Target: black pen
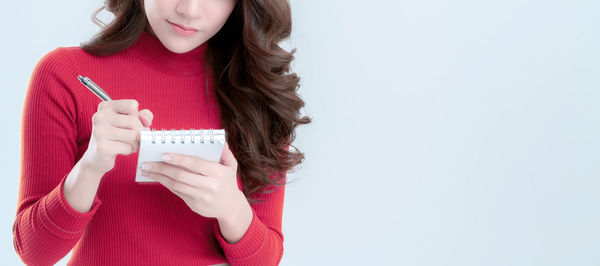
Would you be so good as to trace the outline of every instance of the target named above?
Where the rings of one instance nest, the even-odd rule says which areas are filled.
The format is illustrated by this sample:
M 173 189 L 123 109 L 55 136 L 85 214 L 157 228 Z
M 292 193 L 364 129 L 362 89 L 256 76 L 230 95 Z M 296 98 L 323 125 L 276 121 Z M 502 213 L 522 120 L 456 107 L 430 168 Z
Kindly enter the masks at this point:
M 88 77 L 84 77 L 80 75 L 79 74 L 78 78 L 82 84 L 86 86 L 88 88 L 101 99 L 104 101 L 110 101 L 111 99 L 106 92 L 105 92 L 97 85 L 90 79 Z

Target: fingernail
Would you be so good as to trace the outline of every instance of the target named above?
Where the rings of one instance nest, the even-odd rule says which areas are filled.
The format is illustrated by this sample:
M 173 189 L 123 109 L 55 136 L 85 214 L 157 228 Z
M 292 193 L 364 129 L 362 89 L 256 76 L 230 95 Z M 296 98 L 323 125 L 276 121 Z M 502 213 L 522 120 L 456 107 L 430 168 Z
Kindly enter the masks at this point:
M 142 117 L 144 121 L 142 122 L 144 123 L 142 123 L 145 127 L 147 124 L 148 128 L 151 124 L 149 120 L 145 117 Z
M 152 166 L 149 164 L 145 163 L 145 165 L 144 163 L 142 169 L 147 170 L 152 169 Z
M 166 161 L 172 161 L 172 156 L 166 154 L 166 155 L 163 156 L 163 160 Z

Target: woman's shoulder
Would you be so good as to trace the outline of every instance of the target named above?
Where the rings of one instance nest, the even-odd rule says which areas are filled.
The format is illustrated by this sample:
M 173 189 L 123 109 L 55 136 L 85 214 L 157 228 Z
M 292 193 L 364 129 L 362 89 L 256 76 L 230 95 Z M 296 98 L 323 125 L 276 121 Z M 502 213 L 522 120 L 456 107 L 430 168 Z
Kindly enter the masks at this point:
M 52 79 L 58 83 L 74 86 L 78 85 L 79 82 L 76 77 L 82 73 L 87 73 L 93 70 L 111 69 L 117 64 L 127 63 L 128 60 L 118 60 L 123 57 L 121 52 L 106 56 L 95 55 L 87 52 L 79 46 L 59 46 L 50 50 L 43 54 L 34 66 L 31 79 L 36 81 L 43 80 L 43 82 L 50 82 Z
M 79 63 L 84 56 L 85 58 L 87 53 L 80 47 L 76 46 L 59 46 L 43 54 L 36 64 L 34 68 L 34 72 L 41 71 L 41 70 L 53 72 L 57 74 L 59 73 L 63 73 L 67 70 L 71 71 L 79 68 Z
M 38 61 L 34 69 L 41 69 L 54 68 L 68 65 L 73 63 L 72 56 L 69 51 L 69 47 L 58 47 L 49 51 L 42 55 L 42 56 Z
M 41 68 L 59 72 L 60 73 L 69 72 L 86 70 L 90 68 L 97 69 L 110 69 L 116 65 L 123 64 L 129 64 L 131 63 L 126 54 L 126 50 L 121 51 L 108 55 L 96 55 L 84 50 L 81 46 L 59 46 L 45 53 L 36 64 L 34 71 Z
M 73 56 L 70 52 L 68 47 L 57 47 L 44 53 L 34 66 L 31 75 L 30 81 L 31 89 L 42 90 L 46 91 L 50 89 L 50 86 L 37 86 L 40 84 L 45 84 L 52 83 L 61 84 L 66 80 L 70 79 L 76 72 L 76 65 L 73 59 Z
M 127 53 L 127 49 L 122 50 L 108 55 L 103 55 L 95 54 L 91 52 L 85 50 L 80 46 L 68 46 L 64 47 L 59 47 L 53 50 L 60 54 L 62 53 L 64 57 L 68 55 L 71 56 L 73 61 L 80 62 L 85 61 L 85 63 L 91 63 L 100 62 L 98 63 L 106 62 L 110 62 L 116 60 L 124 59 Z
M 77 63 L 83 61 L 87 63 L 100 62 L 109 62 L 115 59 L 123 59 L 127 53 L 128 48 L 109 55 L 100 55 L 94 54 L 85 50 L 80 46 L 59 46 L 45 53 L 39 60 L 38 64 L 46 64 L 50 63 L 53 64 L 63 62 Z

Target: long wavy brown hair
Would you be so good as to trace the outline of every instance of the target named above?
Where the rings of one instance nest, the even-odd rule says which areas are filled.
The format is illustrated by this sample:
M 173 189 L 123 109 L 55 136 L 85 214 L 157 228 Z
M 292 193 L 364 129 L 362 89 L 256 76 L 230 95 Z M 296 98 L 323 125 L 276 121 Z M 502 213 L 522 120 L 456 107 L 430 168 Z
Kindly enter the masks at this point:
M 227 133 L 227 141 L 238 162 L 238 168 L 243 186 L 243 193 L 250 203 L 261 201 L 253 198 L 256 192 L 269 193 L 266 187 L 273 188 L 287 183 L 282 174 L 304 161 L 304 154 L 291 144 L 295 138 L 295 128 L 300 125 L 310 123 L 312 119 L 306 116 L 300 117 L 300 110 L 305 104 L 297 93 L 300 79 L 295 73 L 290 73 L 289 65 L 294 58 L 295 48 L 289 52 L 280 47 L 279 43 L 290 36 L 292 27 L 290 3 L 286 0 L 238 0 L 228 19 L 220 31 L 207 41 L 205 60 L 211 70 L 216 97 L 219 105 L 221 124 Z M 102 29 L 86 43 L 81 44 L 82 49 L 89 53 L 102 56 L 112 54 L 127 48 L 135 42 L 144 30 L 151 32 L 143 7 L 143 0 L 108 0 L 92 14 L 92 21 Z M 104 8 L 115 16 L 110 23 L 105 24 L 96 17 Z M 289 151 L 289 146 L 294 147 L 294 151 Z

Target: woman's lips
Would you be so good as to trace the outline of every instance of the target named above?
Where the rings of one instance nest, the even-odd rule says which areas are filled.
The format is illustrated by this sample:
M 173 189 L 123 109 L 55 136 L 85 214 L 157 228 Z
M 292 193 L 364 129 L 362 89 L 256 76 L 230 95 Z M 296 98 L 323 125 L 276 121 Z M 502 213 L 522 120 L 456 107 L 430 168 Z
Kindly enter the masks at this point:
M 198 31 L 198 30 L 178 24 L 168 21 L 168 22 L 175 31 L 181 35 L 186 36 L 192 35 L 194 33 Z

